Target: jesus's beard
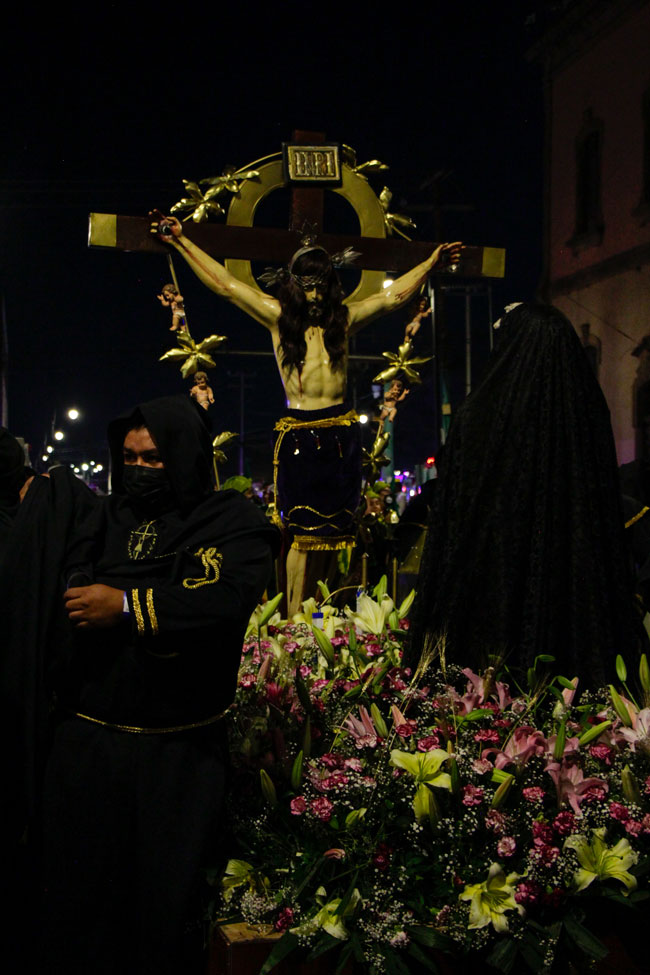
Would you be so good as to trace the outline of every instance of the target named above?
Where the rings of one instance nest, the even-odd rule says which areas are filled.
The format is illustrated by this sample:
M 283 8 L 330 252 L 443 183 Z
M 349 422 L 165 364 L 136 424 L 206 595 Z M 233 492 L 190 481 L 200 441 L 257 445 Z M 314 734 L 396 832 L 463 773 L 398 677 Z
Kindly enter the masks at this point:
M 322 305 L 312 302 L 308 306 L 307 316 L 311 324 L 313 324 L 320 321 L 322 317 Z

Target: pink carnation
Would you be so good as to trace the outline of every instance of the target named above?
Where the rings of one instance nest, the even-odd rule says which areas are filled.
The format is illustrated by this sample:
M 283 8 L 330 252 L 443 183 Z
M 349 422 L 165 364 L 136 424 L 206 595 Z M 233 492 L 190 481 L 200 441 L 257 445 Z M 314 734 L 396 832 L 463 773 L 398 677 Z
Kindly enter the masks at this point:
M 462 803 L 467 806 L 479 805 L 483 801 L 484 793 L 483 788 L 474 786 L 470 784 L 464 786 Z
M 611 766 L 612 762 L 613 749 L 609 746 L 605 744 L 594 744 L 589 749 L 591 756 L 599 760 L 604 762 L 607 766 Z
M 624 823 L 625 822 L 630 819 L 630 814 L 626 807 L 619 803 L 615 802 L 610 802 L 609 808 L 610 816 L 614 819 Z
M 489 759 L 483 758 L 473 760 L 472 766 L 473 770 L 479 775 L 483 775 L 490 771 L 492 771 L 493 767 Z
M 566 810 L 559 813 L 555 818 L 553 822 L 553 828 L 559 835 L 564 836 L 568 835 L 574 831 L 576 827 L 576 820 L 575 815 L 571 812 Z
M 290 805 L 290 810 L 293 815 L 302 815 L 307 809 L 307 803 L 303 797 L 298 797 L 291 800 Z
M 275 931 L 285 931 L 292 925 L 294 918 L 294 911 L 290 908 L 283 908 L 280 912 L 274 924 Z
M 440 745 L 440 740 L 437 734 L 432 734 L 419 739 L 417 745 L 417 750 L 421 752 L 427 752 L 439 747 Z
M 522 793 L 523 797 L 528 801 L 533 802 L 539 802 L 543 801 L 545 794 L 543 789 L 538 786 L 523 788 Z
M 332 816 L 333 808 L 333 804 L 325 797 L 319 797 L 311 801 L 311 810 L 318 818 L 324 822 L 329 822 Z
M 254 686 L 256 682 L 256 675 L 252 673 L 246 673 L 241 677 L 240 682 L 240 686 L 247 687 Z
M 513 856 L 516 850 L 516 840 L 512 837 L 508 836 L 500 839 L 497 845 L 497 852 L 499 856 L 505 857 L 509 857 Z
M 639 836 L 643 830 L 643 826 L 642 822 L 631 819 L 625 822 L 625 828 L 626 832 L 634 837 Z
M 487 742 L 495 744 L 499 744 L 499 735 L 497 731 L 493 729 L 483 729 L 474 734 L 474 740 L 478 742 Z
M 485 818 L 485 827 L 498 834 L 502 834 L 504 832 L 506 824 L 506 817 L 500 812 L 494 809 L 489 811 Z

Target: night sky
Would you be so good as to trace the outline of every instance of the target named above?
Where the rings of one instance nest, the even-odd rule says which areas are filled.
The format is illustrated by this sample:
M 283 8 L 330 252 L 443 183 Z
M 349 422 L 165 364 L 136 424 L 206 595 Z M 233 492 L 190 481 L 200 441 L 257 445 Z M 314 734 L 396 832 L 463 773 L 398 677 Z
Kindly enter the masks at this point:
M 534 35 L 525 3 L 511 2 L 480 7 L 432 3 L 423 17 L 412 4 L 393 5 L 391 18 L 370 4 L 334 5 L 323 15 L 295 3 L 276 4 L 274 11 L 252 4 L 175 7 L 179 20 L 134 21 L 133 7 L 98 6 L 93 27 L 55 19 L 10 24 L 3 41 L 4 118 L 0 180 L 1 230 L 0 288 L 4 297 L 9 349 L 8 384 L 10 430 L 34 444 L 38 456 L 53 415 L 74 404 L 84 415 L 65 443 L 99 456 L 108 419 L 139 401 L 185 389 L 177 367 L 157 361 L 170 344 L 169 320 L 155 297 L 169 276 L 163 257 L 117 253 L 87 248 L 87 215 L 91 211 L 144 215 L 153 207 L 167 208 L 183 194 L 182 179 L 217 175 L 229 162 L 240 166 L 280 148 L 295 127 L 324 131 L 329 139 L 354 146 L 359 162 L 376 157 L 391 166 L 385 181 L 394 192 L 393 209 L 403 212 L 414 205 L 418 239 L 434 240 L 431 177 L 441 172 L 443 238 L 507 248 L 506 281 L 493 289 L 496 314 L 507 301 L 533 297 L 541 269 L 543 119 L 541 69 L 524 57 Z M 240 373 L 245 373 L 246 462 L 257 477 L 270 474 L 272 424 L 285 402 L 272 358 L 221 354 L 210 378 L 218 398 L 217 429 L 239 430 Z M 192 333 L 197 340 L 215 331 L 229 336 L 226 349 L 270 351 L 267 331 L 205 290 L 178 258 L 176 264 Z M 434 446 L 428 383 L 408 400 L 398 426 L 398 457 L 404 464 L 423 459 Z M 361 333 L 356 351 L 374 354 L 397 347 L 406 319 L 402 313 Z M 447 355 L 455 400 L 462 394 L 462 312 L 450 298 Z M 486 302 L 475 303 L 477 369 L 484 350 L 488 323 Z M 359 400 L 370 393 L 371 366 L 357 377 Z M 227 473 L 235 472 L 237 450 L 232 450 Z M 426 353 L 426 339 L 421 336 L 418 353 Z

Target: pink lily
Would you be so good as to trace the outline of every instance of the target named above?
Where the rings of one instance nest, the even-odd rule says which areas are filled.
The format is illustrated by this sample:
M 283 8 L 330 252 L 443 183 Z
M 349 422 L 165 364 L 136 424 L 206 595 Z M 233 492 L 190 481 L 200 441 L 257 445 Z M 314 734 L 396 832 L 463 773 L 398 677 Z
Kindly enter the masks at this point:
M 647 753 L 650 753 L 650 708 L 646 708 L 638 712 L 631 713 L 632 721 L 632 728 L 623 727 L 619 729 L 619 735 L 628 742 L 632 751 L 636 751 L 637 746 Z
M 484 679 L 475 673 L 469 668 L 464 668 L 462 671 L 468 679 L 467 693 L 471 694 L 473 690 L 478 696 L 480 703 L 485 703 L 486 698 L 485 693 L 485 683 Z M 503 710 L 511 701 L 508 685 L 497 681 L 489 696 L 496 696 L 498 704 L 500 710 Z
M 359 710 L 360 720 L 350 715 L 344 722 L 344 727 L 351 735 L 355 740 L 355 748 L 360 749 L 367 747 L 376 747 L 378 740 L 378 735 L 370 715 L 366 708 L 362 706 Z
M 546 751 L 547 743 L 542 733 L 529 726 L 522 726 L 517 728 L 502 750 L 495 748 L 484 749 L 481 756 L 483 760 L 491 754 L 495 754 L 494 767 L 501 770 L 511 763 L 521 767 L 533 756 L 541 755 Z
M 580 803 L 589 797 L 589 791 L 597 789 L 604 793 L 608 792 L 608 785 L 606 781 L 595 777 L 585 779 L 582 770 L 575 764 L 552 762 L 544 769 L 551 775 L 556 787 L 558 802 L 561 805 L 568 800 L 576 816 L 581 816 Z

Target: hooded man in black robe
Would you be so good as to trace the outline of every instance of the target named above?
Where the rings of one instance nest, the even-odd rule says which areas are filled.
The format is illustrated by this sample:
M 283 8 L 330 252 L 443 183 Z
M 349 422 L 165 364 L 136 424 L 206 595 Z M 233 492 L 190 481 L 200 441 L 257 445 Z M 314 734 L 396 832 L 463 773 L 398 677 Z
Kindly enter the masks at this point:
M 99 509 L 77 551 L 77 564 L 68 567 L 69 585 L 63 599 L 76 635 L 69 651 L 56 659 L 52 677 L 60 718 L 46 770 L 44 796 L 46 911 L 46 970 L 73 973 L 169 973 L 201 971 L 201 929 L 187 923 L 199 917 L 201 869 L 214 862 L 227 765 L 227 745 L 221 716 L 233 699 L 245 627 L 269 576 L 278 534 L 252 504 L 235 491 L 213 492 L 211 469 L 211 441 L 201 410 L 186 397 L 169 397 L 149 402 L 109 426 L 114 492 Z

